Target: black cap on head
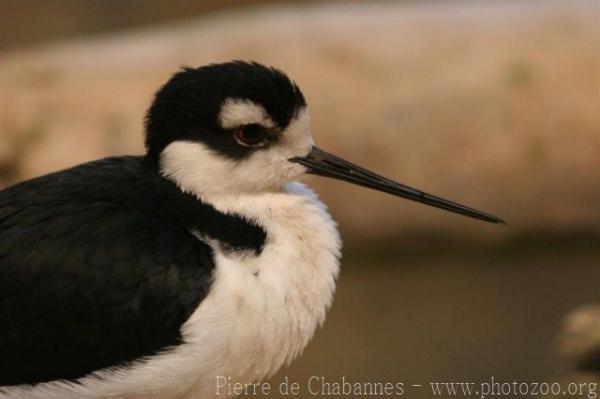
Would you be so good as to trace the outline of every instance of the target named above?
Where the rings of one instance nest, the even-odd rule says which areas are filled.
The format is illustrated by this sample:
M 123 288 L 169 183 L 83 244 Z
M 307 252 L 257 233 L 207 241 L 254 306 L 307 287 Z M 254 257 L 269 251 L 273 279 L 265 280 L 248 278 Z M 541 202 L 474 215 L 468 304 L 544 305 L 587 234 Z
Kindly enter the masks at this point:
M 146 115 L 146 147 L 148 160 L 156 164 L 162 150 L 170 143 L 176 140 L 195 140 L 204 142 L 214 149 L 234 158 L 243 157 L 250 149 L 237 145 L 230 134 L 222 134 L 218 121 L 218 117 L 221 106 L 227 98 L 249 100 L 263 107 L 279 128 L 284 129 L 298 109 L 306 105 L 304 97 L 298 86 L 279 70 L 253 62 L 234 61 L 220 64 L 212 64 L 197 68 L 184 68 L 175 74 L 157 93 L 153 102 Z

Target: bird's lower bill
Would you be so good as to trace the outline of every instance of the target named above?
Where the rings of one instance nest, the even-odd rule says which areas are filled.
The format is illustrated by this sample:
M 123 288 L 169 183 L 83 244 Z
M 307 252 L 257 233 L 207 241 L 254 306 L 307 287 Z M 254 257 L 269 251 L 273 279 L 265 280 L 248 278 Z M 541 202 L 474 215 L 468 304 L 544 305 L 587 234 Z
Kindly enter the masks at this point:
M 398 196 L 469 217 L 497 224 L 506 224 L 503 220 L 491 214 L 477 210 L 455 202 L 432 195 L 388 179 L 324 151 L 314 146 L 310 153 L 303 157 L 296 157 L 288 160 L 304 165 L 307 169 L 308 173 L 338 179 Z

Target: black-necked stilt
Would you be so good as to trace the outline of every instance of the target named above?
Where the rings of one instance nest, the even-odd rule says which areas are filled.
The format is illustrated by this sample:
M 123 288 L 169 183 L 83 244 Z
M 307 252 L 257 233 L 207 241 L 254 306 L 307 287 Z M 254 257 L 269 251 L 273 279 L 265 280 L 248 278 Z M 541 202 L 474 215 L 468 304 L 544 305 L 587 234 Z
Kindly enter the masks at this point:
M 283 72 L 254 63 L 232 62 L 179 71 L 159 90 L 146 116 L 146 157 L 128 156 L 102 159 L 17 184 L 0 192 L 0 386 L 1 397 L 45 398 L 153 397 L 157 398 L 214 397 L 217 375 L 241 382 L 264 379 L 300 354 L 325 316 L 332 299 L 338 268 L 340 241 L 335 224 L 313 192 L 294 180 L 306 173 L 337 178 L 489 222 L 502 223 L 496 217 L 393 182 L 318 149 L 313 144 L 305 100 L 300 90 Z

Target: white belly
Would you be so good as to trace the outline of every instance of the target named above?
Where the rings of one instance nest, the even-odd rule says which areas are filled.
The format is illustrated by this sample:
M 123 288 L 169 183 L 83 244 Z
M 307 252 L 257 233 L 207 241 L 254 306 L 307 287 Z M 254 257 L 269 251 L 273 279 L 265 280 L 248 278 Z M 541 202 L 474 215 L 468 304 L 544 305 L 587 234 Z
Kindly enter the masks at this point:
M 184 325 L 182 331 L 184 343 L 163 353 L 138 362 L 127 369 L 101 371 L 81 379 L 77 385 L 55 382 L 40 384 L 31 389 L 0 393 L 0 397 L 37 399 L 72 398 L 191 398 L 206 399 L 216 397 L 217 383 L 225 378 L 230 382 L 248 382 L 260 380 L 270 376 L 301 353 L 319 325 L 324 321 L 326 311 L 331 303 L 339 267 L 340 240 L 335 224 L 312 191 L 298 183 L 291 183 L 286 192 L 256 194 L 244 197 L 209 199 L 212 205 L 223 212 L 234 212 L 256 221 L 267 231 L 267 240 L 260 255 L 221 252 L 219 243 L 207 239 L 216 252 L 214 282 L 208 295 Z M 218 398 L 227 397 L 227 389 L 221 388 Z

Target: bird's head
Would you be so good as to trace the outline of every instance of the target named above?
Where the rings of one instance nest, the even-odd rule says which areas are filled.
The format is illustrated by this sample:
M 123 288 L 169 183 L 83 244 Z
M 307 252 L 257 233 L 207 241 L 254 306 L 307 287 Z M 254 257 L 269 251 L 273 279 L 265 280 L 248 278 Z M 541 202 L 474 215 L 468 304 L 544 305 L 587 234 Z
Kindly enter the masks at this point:
M 297 163 L 289 162 L 290 158 L 308 155 L 313 145 L 308 112 L 305 100 L 299 88 L 282 72 L 256 63 L 231 62 L 222 64 L 215 64 L 193 69 L 187 68 L 175 74 L 158 92 L 146 118 L 146 143 L 149 159 L 157 164 L 163 174 L 177 182 L 182 188 L 202 193 L 206 196 L 281 189 L 284 184 L 305 172 L 305 168 Z
M 422 192 L 384 178 L 314 147 L 310 126 L 310 117 L 304 96 L 296 84 L 281 71 L 255 63 L 236 61 L 194 68 L 186 68 L 175 74 L 158 92 L 146 116 L 146 138 L 147 160 L 158 168 L 161 174 L 177 183 L 182 189 L 207 198 L 215 196 L 281 190 L 284 185 L 306 173 L 311 173 L 343 180 L 493 223 L 502 223 L 495 216 Z

